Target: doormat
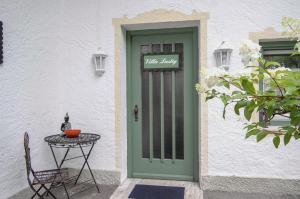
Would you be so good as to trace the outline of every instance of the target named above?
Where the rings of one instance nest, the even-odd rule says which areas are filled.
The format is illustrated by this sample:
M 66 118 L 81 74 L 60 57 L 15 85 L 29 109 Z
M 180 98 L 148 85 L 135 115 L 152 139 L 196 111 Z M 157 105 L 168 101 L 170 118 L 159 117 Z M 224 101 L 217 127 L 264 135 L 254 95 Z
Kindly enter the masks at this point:
M 138 199 L 184 199 L 184 194 L 185 188 L 183 187 L 165 186 L 161 186 L 147 185 L 137 184 L 132 191 L 129 196 L 129 198 Z

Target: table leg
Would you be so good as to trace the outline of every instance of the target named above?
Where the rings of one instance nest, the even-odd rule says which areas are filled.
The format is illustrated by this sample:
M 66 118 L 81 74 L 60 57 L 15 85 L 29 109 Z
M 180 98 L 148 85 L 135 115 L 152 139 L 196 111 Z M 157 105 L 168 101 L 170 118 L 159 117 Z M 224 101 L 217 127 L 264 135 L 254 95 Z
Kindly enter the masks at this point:
M 100 193 L 99 186 L 98 188 L 97 183 L 95 179 L 89 164 L 88 161 L 88 159 L 94 146 L 94 143 L 93 143 L 86 157 L 83 150 L 83 149 L 81 145 L 79 145 L 80 148 L 82 153 L 85 160 L 83 165 L 75 182 L 75 186 L 76 185 L 81 174 L 85 166 L 86 165 L 87 165 L 92 178 L 96 187 L 98 192 Z
M 59 167 L 60 169 L 63 164 L 67 156 L 69 151 L 70 151 L 70 147 L 68 147 L 66 152 L 62 160 L 61 161 L 61 162 Z
M 81 169 L 75 182 L 75 186 L 76 185 L 83 170 L 86 163 L 86 161 L 85 161 L 82 167 L 81 168 Z M 87 153 L 87 158 L 88 158 L 94 146 L 94 143 L 93 143 L 90 149 L 88 155 Z M 79 145 L 81 149 L 81 151 L 83 155 L 84 159 L 85 157 L 85 155 L 81 146 L 82 145 Z
M 50 148 L 56 164 L 57 168 L 60 169 L 70 149 L 69 146 L 60 164 L 59 166 L 57 160 L 57 159 L 54 152 L 53 148 L 50 144 Z M 70 199 L 69 194 L 67 190 L 64 182 L 62 182 L 62 184 L 66 193 L 68 199 Z M 60 173 L 61 179 L 63 179 L 61 175 Z M 52 184 L 51 185 L 52 187 Z
M 52 146 L 50 144 L 50 148 L 55 161 L 57 168 L 60 169 L 64 162 L 70 149 L 70 147 L 68 147 L 66 152 L 62 160 L 61 161 L 60 165 L 58 165 L 58 162 L 56 157 Z

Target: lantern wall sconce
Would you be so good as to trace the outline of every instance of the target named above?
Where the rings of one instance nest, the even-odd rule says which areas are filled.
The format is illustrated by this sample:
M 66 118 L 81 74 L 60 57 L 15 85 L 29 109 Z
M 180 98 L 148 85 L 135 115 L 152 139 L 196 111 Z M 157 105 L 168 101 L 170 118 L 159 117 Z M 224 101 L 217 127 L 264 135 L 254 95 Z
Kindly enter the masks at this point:
M 219 47 L 214 51 L 214 55 L 216 62 L 217 67 L 222 68 L 226 70 L 228 70 L 229 69 L 231 56 L 233 50 L 231 46 L 230 46 L 228 41 L 223 41 Z
M 104 74 L 105 70 L 105 60 L 107 56 L 107 54 L 100 48 L 98 48 L 97 52 L 93 54 L 93 60 L 95 67 L 95 71 L 96 75 L 101 76 Z

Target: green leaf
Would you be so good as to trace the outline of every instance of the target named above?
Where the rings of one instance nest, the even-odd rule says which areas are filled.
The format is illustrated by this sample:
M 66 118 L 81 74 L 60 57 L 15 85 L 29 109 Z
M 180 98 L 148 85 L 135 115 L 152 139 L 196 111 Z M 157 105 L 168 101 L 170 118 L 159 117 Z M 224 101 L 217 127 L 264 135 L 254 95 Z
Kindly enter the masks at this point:
M 262 58 L 258 58 L 257 61 L 260 63 L 258 64 L 264 65 L 266 61 L 266 60 Z
M 290 86 L 286 88 L 285 89 L 286 92 L 284 93 L 287 95 L 291 95 L 295 92 L 299 90 L 298 89 L 297 87 L 292 87 Z
M 225 81 L 224 80 L 223 85 L 228 89 L 230 89 L 230 85 L 229 82 Z
M 262 104 L 258 106 L 257 110 L 258 112 L 264 109 L 265 105 L 266 104 Z
M 263 73 L 259 73 L 258 76 L 259 80 L 263 80 L 264 78 L 264 74 Z
M 257 142 L 259 142 L 263 139 L 269 134 L 263 131 L 261 132 L 258 134 L 257 133 L 257 137 L 255 138 L 257 138 Z
M 237 95 L 243 93 L 240 91 L 234 91 L 233 90 L 232 95 Z
M 272 67 L 276 66 L 274 67 L 280 67 L 281 66 L 280 63 L 273 61 L 269 61 L 271 62 L 267 62 L 265 65 L 267 69 L 269 66 L 274 66 Z
M 210 95 L 206 97 L 206 101 L 207 101 L 214 98 L 216 96 L 212 95 Z
M 292 110 L 290 114 L 291 120 L 291 124 L 295 126 L 299 126 L 300 124 L 300 111 L 299 109 L 296 109 Z
M 225 106 L 227 105 L 229 100 L 230 100 L 230 96 L 229 96 L 225 94 L 224 94 L 220 96 L 220 98 Z
M 235 113 L 238 115 L 240 115 L 239 109 L 246 106 L 247 105 L 246 101 L 238 101 L 235 106 L 234 109 Z
M 261 131 L 258 129 L 254 129 L 250 130 L 250 131 L 246 133 L 246 135 L 245 139 L 249 138 L 251 136 L 256 135 Z
M 291 132 L 287 132 L 284 136 L 284 144 L 287 145 L 289 143 L 292 136 L 292 133 Z
M 287 132 L 291 132 L 291 133 L 297 130 L 293 127 L 291 126 L 284 126 L 280 128 L 287 131 Z
M 285 100 L 284 103 L 285 106 L 296 106 L 294 105 L 298 106 L 296 105 L 300 104 L 300 101 L 298 100 Z
M 267 114 L 268 119 L 269 118 L 273 115 L 274 111 L 273 107 L 268 107 L 267 112 L 266 110 Z
M 234 81 L 230 83 L 240 89 L 242 89 L 242 88 L 239 82 L 235 81 Z
M 256 91 L 254 87 L 253 82 L 247 79 L 244 79 L 244 77 L 241 81 L 242 86 L 245 91 L 249 94 L 254 95 L 252 94 L 256 94 Z
M 250 121 L 252 114 L 256 106 L 255 102 L 253 101 L 249 102 L 251 103 L 247 103 L 249 104 L 245 107 L 244 111 L 244 115 L 247 120 Z
M 297 141 L 300 137 L 300 133 L 298 132 L 297 131 L 294 135 L 294 137 Z
M 263 95 L 271 96 L 275 96 L 278 94 L 273 90 L 267 90 L 263 92 Z
M 251 131 L 249 130 L 253 129 L 257 127 L 257 123 L 252 123 L 247 125 L 242 129 L 247 129 L 247 131 Z
M 275 136 L 273 139 L 273 143 L 276 148 L 278 148 L 280 143 L 280 137 L 279 136 Z
M 223 119 L 225 119 L 226 109 L 226 108 L 228 104 L 226 104 L 225 106 L 224 104 L 223 113 Z

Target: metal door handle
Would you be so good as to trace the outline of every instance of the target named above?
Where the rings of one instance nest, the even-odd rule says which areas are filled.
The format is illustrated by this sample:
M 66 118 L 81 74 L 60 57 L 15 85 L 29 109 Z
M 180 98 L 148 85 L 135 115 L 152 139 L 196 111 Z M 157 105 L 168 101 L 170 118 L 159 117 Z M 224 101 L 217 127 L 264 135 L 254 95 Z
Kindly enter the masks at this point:
M 135 105 L 134 109 L 135 121 L 138 121 L 138 105 Z

